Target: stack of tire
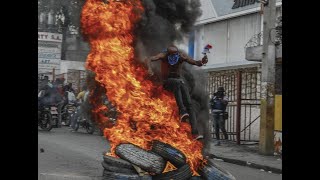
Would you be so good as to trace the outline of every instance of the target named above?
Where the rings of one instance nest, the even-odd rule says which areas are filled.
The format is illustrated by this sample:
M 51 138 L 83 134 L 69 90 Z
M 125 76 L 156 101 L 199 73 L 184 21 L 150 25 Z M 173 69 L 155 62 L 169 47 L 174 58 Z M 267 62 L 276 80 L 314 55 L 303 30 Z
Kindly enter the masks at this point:
M 142 180 L 142 179 L 147 180 L 152 179 L 151 176 L 146 175 L 144 176 L 139 176 L 138 174 L 131 163 L 122 159 L 104 155 L 102 165 L 104 169 L 103 172 L 103 180 L 114 180 L 118 179 Z
M 186 156 L 179 150 L 175 148 L 168 144 L 158 141 L 153 141 L 152 149 L 149 152 L 139 147 L 132 144 L 121 144 L 116 147 L 116 153 L 120 158 L 113 157 L 104 155 L 102 165 L 104 169 L 103 176 L 103 180 L 122 180 L 126 179 L 131 180 L 198 180 L 204 179 L 211 180 L 231 180 L 236 179 L 228 172 L 223 170 L 212 163 L 210 163 L 205 167 L 199 171 L 201 176 L 192 176 L 192 172 L 189 165 L 186 162 Z M 178 169 L 163 173 L 168 160 L 173 165 Z M 138 174 L 137 167 L 148 173 L 145 174 Z

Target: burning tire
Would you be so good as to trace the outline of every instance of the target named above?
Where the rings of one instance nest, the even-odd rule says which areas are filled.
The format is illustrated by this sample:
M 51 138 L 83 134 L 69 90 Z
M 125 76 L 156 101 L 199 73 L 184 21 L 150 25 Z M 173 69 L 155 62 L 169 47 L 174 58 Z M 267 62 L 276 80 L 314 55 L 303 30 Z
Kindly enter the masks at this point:
M 176 170 L 161 174 L 153 176 L 153 179 L 156 180 L 166 180 L 170 179 L 179 180 L 188 180 L 191 176 L 192 178 L 192 172 L 189 165 L 187 164 L 186 164 L 180 168 Z
M 235 180 L 235 177 L 228 172 L 229 171 L 224 170 L 220 167 L 213 163 L 209 161 L 208 160 L 208 164 L 203 168 L 199 170 L 201 171 L 199 172 L 201 176 L 202 177 L 207 180 Z
M 129 169 L 120 167 L 114 166 L 110 164 L 108 164 L 105 162 L 100 163 L 102 164 L 103 168 L 107 171 L 118 173 L 130 174 L 130 175 L 132 174 L 133 175 L 137 174 L 135 170 L 133 169 Z
M 166 162 L 165 161 L 162 157 L 158 155 L 151 152 L 149 152 L 138 147 L 132 144 L 120 144 L 120 145 L 116 147 L 116 154 L 122 158 L 136 165 L 145 171 L 157 174 L 161 174 L 165 167 Z
M 155 141 L 153 142 L 152 151 L 158 154 L 164 158 L 166 160 L 171 162 L 175 167 L 179 168 L 185 165 L 186 163 L 186 158 L 184 154 L 179 150 L 175 148 L 168 144 L 160 142 L 161 141 Z
M 103 173 L 103 178 L 101 179 L 106 180 L 152 180 L 152 177 L 148 175 L 140 176 L 137 174 L 132 174 L 116 173 L 104 170 Z
M 124 168 L 134 170 L 134 168 L 131 163 L 122 159 L 113 157 L 111 156 L 104 155 L 103 158 L 104 162 L 113 166 L 119 167 L 120 168 Z

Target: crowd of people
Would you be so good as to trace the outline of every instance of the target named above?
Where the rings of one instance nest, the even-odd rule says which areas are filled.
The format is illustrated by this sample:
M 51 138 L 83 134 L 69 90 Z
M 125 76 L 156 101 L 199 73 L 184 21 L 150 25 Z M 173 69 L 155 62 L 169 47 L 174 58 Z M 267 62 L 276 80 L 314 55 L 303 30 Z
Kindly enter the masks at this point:
M 63 110 L 65 109 L 66 105 L 69 105 L 80 106 L 80 104 L 84 102 L 87 97 L 89 93 L 89 92 L 85 86 L 82 87 L 82 91 L 80 91 L 76 97 L 76 93 L 73 87 L 72 83 L 70 83 L 66 84 L 64 79 L 62 78 L 57 78 L 53 83 L 49 80 L 48 76 L 44 76 L 44 79 L 41 80 L 38 91 L 38 109 L 40 109 L 45 106 L 49 106 L 53 105 L 57 106 L 59 114 L 59 118 L 58 127 L 61 127 L 61 125 L 65 125 L 63 121 L 62 123 L 62 119 L 61 115 Z M 71 124 L 74 125 L 74 119 L 71 119 Z
M 63 101 L 66 103 L 68 103 L 68 96 L 70 92 L 73 93 L 75 93 L 71 83 L 65 85 L 64 83 L 64 79 L 57 78 L 54 82 L 51 82 L 48 77 L 49 76 L 44 76 L 44 79 L 41 80 L 38 91 L 39 92 L 38 97 L 39 102 L 39 106 L 43 105 L 52 104 L 57 104 Z

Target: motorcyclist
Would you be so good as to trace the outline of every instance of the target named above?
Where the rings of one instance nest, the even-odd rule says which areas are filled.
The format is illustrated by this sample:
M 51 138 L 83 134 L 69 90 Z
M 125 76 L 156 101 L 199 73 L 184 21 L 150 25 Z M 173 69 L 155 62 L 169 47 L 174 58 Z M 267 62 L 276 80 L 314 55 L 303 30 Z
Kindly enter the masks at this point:
M 77 98 L 77 104 L 76 102 L 77 108 L 75 114 L 72 118 L 71 121 L 71 126 L 69 126 L 73 129 L 75 129 L 75 125 L 78 117 L 79 117 L 81 113 L 83 113 L 84 98 L 85 94 L 87 91 L 87 87 L 85 86 L 83 86 L 82 91 L 78 93 L 76 100 Z M 71 131 L 74 132 L 74 131 L 75 130 Z
M 72 90 L 69 85 L 66 85 L 64 88 L 65 92 L 64 93 L 63 100 L 59 107 L 59 111 L 60 113 L 59 117 L 60 121 L 62 120 L 62 113 L 66 113 L 67 111 L 66 107 L 68 106 L 66 105 L 76 105 L 76 98 Z M 60 124 L 65 125 L 65 122 L 60 122 L 62 123 Z

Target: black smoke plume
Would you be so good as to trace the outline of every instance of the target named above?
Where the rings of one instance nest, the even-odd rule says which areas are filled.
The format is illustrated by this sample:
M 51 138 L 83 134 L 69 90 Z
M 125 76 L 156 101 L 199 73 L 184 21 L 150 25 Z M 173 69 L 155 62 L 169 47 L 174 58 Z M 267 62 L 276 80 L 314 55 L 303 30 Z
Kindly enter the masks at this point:
M 193 26 L 196 20 L 201 14 L 200 4 L 199 0 L 142 0 L 143 5 L 145 10 L 139 23 L 135 33 L 137 38 L 138 44 L 141 45 L 137 48 L 137 54 L 150 56 L 149 55 L 159 52 L 163 50 L 169 45 L 176 41 L 181 41 L 183 37 L 189 34 L 193 30 Z

